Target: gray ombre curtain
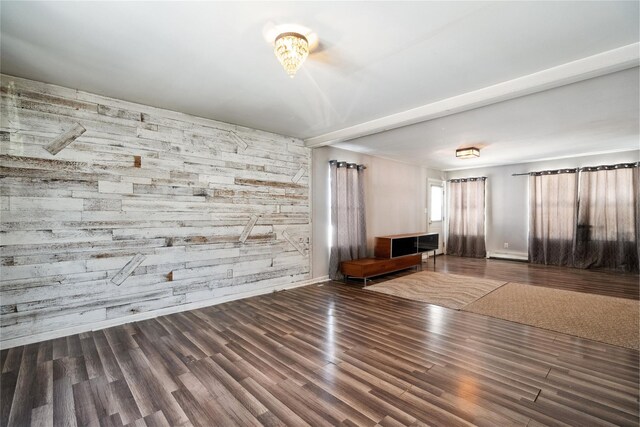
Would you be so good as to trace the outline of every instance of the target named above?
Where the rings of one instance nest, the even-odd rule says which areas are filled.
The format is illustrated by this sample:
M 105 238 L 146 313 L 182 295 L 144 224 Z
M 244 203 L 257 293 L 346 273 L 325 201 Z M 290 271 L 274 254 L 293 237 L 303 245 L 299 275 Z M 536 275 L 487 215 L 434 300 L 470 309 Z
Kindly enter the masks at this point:
M 634 272 L 639 272 L 640 212 L 640 201 L 638 195 L 640 191 L 638 162 L 608 166 L 589 167 L 580 169 L 580 184 L 575 257 L 577 267 L 584 268 L 597 267 Z
M 478 178 L 456 179 L 448 181 L 449 202 L 448 207 L 448 235 L 446 245 L 447 254 L 460 256 L 482 258 L 486 256 L 485 237 L 485 177 Z
M 533 263 L 567 266 L 573 266 L 574 262 L 573 256 L 575 237 L 575 227 L 577 212 L 577 205 L 578 177 L 576 169 L 563 169 L 565 170 L 548 171 L 531 173 L 529 177 L 529 261 Z
M 330 161 L 331 220 L 332 234 L 329 268 L 329 275 L 331 279 L 341 279 L 340 263 L 344 261 L 366 257 L 366 234 L 364 188 L 364 166 L 346 162 Z

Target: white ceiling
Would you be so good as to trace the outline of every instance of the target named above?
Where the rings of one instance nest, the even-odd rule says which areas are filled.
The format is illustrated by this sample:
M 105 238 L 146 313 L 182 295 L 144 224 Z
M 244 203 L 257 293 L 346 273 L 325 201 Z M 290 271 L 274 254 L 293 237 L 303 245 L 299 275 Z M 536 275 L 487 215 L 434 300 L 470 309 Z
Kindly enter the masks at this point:
M 639 42 L 639 2 L 154 2 L 1 2 L 0 7 L 1 72 L 287 135 L 311 138 L 524 76 Z M 498 163 L 557 156 L 563 150 L 593 150 L 593 146 L 620 146 L 637 148 L 638 71 L 619 74 L 582 83 L 339 144 L 340 146 L 439 168 L 458 167 L 446 155 L 454 148 L 469 141 L 487 144 L 480 162 Z M 287 77 L 264 38 L 265 29 L 284 23 L 302 24 L 316 32 L 321 42 L 293 81 Z M 627 91 L 615 89 L 608 103 L 588 107 L 608 84 L 623 84 Z M 548 114 L 545 104 L 553 99 L 559 115 Z M 536 140 L 535 155 L 522 148 Z M 537 142 L 544 136 L 555 138 L 547 146 Z M 590 132 L 599 132 L 588 145 Z M 527 110 L 537 119 L 529 120 Z
M 484 166 L 501 165 L 563 157 L 640 149 L 639 140 L 639 68 L 631 69 L 480 108 L 353 140 L 335 145 L 337 147 L 442 170 L 463 169 Z M 456 159 L 454 149 L 473 146 L 481 148 L 481 157 L 476 159 Z

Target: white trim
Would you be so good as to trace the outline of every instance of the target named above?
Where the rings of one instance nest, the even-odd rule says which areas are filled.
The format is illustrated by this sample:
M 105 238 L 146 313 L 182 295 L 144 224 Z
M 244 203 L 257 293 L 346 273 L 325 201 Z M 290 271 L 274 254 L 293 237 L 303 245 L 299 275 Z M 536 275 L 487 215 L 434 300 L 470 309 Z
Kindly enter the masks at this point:
M 330 279 L 327 275 L 299 282 L 282 285 L 276 285 L 235 294 L 221 296 L 216 298 L 145 312 L 110 320 L 87 324 L 35 334 L 23 337 L 14 338 L 0 342 L 0 348 L 2 350 L 14 347 L 67 336 L 80 333 L 94 331 L 120 325 L 149 319 L 161 316 L 200 308 L 219 304 L 236 300 L 299 287 L 306 286 L 327 281 Z
M 487 258 L 498 259 L 503 259 L 523 261 L 528 261 L 528 254 L 521 252 L 501 252 L 498 251 L 494 252 L 487 252 Z
M 439 240 L 439 246 L 436 255 L 440 255 L 445 254 L 445 244 L 444 246 L 445 234 L 446 210 L 445 205 L 447 204 L 445 187 L 446 181 L 442 179 L 438 178 L 427 177 L 426 190 L 426 200 L 427 198 L 425 213 L 426 227 L 427 233 L 432 233 L 431 226 L 430 213 L 431 205 L 430 207 L 431 197 L 431 186 L 437 186 L 441 187 L 442 193 L 442 201 L 440 225 Z
M 305 139 L 305 146 L 312 148 L 334 144 L 450 115 L 570 84 L 638 66 L 640 59 L 640 42 L 625 46 L 573 61 L 527 75 L 424 105 L 321 135 Z

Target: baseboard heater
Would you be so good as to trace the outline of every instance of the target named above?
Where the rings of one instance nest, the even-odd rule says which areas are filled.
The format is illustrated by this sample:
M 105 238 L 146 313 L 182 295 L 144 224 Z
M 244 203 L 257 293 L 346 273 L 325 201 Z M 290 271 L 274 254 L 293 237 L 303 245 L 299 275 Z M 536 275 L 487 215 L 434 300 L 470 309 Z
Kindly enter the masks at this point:
M 487 258 L 493 259 L 497 259 L 508 260 L 513 261 L 528 262 L 528 254 L 508 253 L 494 252 L 488 254 Z

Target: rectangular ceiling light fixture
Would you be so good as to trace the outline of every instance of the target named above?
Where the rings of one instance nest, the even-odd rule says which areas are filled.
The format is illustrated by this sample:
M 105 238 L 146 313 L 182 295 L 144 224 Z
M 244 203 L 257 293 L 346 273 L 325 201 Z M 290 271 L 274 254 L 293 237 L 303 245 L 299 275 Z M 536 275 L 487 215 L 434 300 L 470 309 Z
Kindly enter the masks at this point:
M 458 149 L 456 151 L 456 157 L 459 158 L 465 159 L 470 158 L 476 158 L 480 156 L 480 151 L 478 148 L 474 147 L 470 147 L 466 148 Z

